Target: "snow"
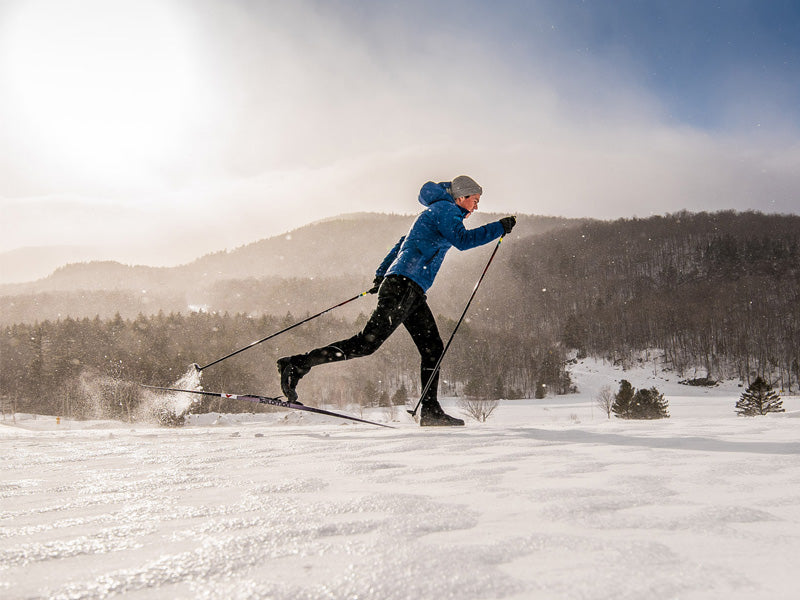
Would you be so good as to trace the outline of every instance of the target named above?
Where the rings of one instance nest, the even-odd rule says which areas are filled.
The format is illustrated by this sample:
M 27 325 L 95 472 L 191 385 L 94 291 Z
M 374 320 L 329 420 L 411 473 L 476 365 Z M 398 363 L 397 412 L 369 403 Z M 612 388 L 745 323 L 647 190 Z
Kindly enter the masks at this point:
M 291 411 L 252 415 L 201 415 L 178 429 L 105 421 L 79 422 L 19 414 L 0 425 L 0 596 L 4 598 L 128 598 L 419 599 L 424 598 L 611 599 L 796 598 L 800 589 L 793 567 L 800 552 L 800 397 L 783 396 L 786 413 L 754 418 L 737 417 L 733 408 L 741 390 L 734 381 L 709 389 L 678 385 L 675 377 L 644 368 L 624 372 L 590 359 L 572 367 L 581 393 L 565 397 L 502 402 L 489 421 L 455 429 L 422 429 L 399 410 L 392 430 Z M 671 419 L 633 422 L 608 419 L 591 400 L 603 384 L 616 390 L 622 377 L 638 388 L 656 385 L 669 399 Z M 363 416 L 385 422 L 388 415 L 376 410 Z M 460 412 L 450 400 L 451 415 Z

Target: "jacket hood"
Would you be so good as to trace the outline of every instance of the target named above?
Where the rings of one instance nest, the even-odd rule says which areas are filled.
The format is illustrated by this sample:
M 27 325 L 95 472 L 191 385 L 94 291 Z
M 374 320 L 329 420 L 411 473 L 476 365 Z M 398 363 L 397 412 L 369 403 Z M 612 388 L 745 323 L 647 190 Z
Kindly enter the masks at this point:
M 448 201 L 454 204 L 454 200 L 450 193 L 450 182 L 443 182 L 437 183 L 430 181 L 422 186 L 419 196 L 419 201 L 422 205 L 427 207 L 436 202 L 441 201 Z

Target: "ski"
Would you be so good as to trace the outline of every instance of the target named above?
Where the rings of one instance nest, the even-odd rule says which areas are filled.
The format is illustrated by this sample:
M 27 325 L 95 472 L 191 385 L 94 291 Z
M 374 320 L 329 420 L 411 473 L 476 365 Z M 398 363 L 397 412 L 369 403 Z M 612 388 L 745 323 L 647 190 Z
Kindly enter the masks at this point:
M 282 400 L 278 397 L 273 397 L 250 394 L 243 395 L 215 392 L 155 386 L 140 384 L 143 387 L 156 390 L 164 391 L 189 393 L 235 400 L 239 400 L 275 406 L 314 413 L 338 418 L 388 428 L 394 428 L 393 426 L 379 423 L 352 416 L 330 411 L 323 409 Z

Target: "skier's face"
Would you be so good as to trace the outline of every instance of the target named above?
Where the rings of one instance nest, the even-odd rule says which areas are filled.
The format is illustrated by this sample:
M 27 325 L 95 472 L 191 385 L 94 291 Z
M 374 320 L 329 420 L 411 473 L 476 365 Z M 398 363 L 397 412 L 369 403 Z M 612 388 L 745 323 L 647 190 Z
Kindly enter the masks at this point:
M 468 212 L 465 218 L 472 214 L 478 208 L 478 204 L 481 196 L 480 194 L 475 194 L 470 196 L 462 197 L 456 199 L 456 204 Z

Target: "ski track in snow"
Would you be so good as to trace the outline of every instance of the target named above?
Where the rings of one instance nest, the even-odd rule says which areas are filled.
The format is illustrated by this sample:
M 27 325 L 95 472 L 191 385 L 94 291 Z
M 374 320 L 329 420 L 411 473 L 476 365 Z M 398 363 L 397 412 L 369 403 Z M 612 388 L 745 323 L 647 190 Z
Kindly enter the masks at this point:
M 396 430 L 342 423 L 297 413 L 231 416 L 179 429 L 54 421 L 47 417 L 0 428 L 0 598 L 194 598 L 281 599 L 560 598 L 573 599 L 796 598 L 799 587 L 793 566 L 800 551 L 800 444 L 797 434 L 800 397 L 783 398 L 787 414 L 744 419 L 733 414 L 736 392 L 681 389 L 684 396 L 669 396 L 672 419 L 629 423 L 605 418 L 587 396 L 503 403 L 489 422 L 454 430 L 428 430 L 400 421 Z

